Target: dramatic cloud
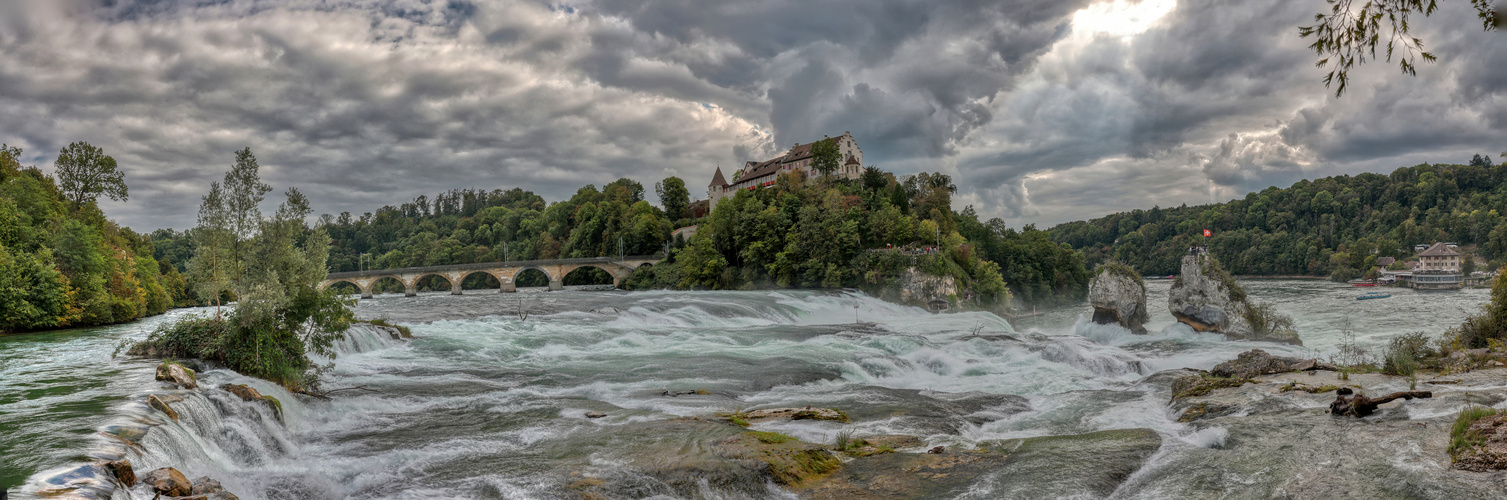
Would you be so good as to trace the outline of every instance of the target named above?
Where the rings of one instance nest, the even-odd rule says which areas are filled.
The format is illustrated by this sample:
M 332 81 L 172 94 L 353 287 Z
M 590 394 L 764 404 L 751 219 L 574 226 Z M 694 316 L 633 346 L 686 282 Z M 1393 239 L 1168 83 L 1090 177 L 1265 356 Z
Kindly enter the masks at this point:
M 1340 100 L 1324 89 L 1295 28 L 1324 6 L 1322 1 L 1026 0 L 979 1 L 873 0 L 708 2 L 587 0 L 582 2 L 377 0 L 62 0 L 0 3 L 0 141 L 26 148 L 26 161 L 49 169 L 59 148 L 78 139 L 103 147 L 124 169 L 133 194 L 129 203 L 105 203 L 106 212 L 136 229 L 190 226 L 199 198 L 241 147 L 251 146 L 275 187 L 297 186 L 311 196 L 318 212 L 362 212 L 446 189 L 524 187 L 558 200 L 582 185 L 629 177 L 648 185 L 668 175 L 680 175 L 697 193 L 715 166 L 767 158 L 797 142 L 852 131 L 870 163 L 901 174 L 944 170 L 960 182 L 958 202 L 1016 225 L 1053 223 L 1155 204 L 1206 203 L 1306 177 L 1391 169 L 1423 161 L 1462 161 L 1474 153 L 1507 150 L 1507 48 L 1499 34 L 1480 33 L 1465 2 L 1450 2 L 1416 28 L 1442 60 L 1407 79 L 1382 62 L 1358 70 L 1356 87 Z

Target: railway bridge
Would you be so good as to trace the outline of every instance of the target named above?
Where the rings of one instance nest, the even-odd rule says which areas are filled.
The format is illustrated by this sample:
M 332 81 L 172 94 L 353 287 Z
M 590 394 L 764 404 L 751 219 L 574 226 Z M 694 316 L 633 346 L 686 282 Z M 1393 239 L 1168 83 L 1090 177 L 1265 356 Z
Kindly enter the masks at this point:
M 492 262 L 331 273 L 318 285 L 321 290 L 340 282 L 350 283 L 360 290 L 362 298 L 371 298 L 373 285 L 380 279 L 393 278 L 404 285 L 406 296 L 417 296 L 417 284 L 420 279 L 431 275 L 440 276 L 450 284 L 451 294 L 462 295 L 461 283 L 467 277 L 476 273 L 490 274 L 501 283 L 499 293 L 516 292 L 515 278 L 524 271 L 534 269 L 543 272 L 548 279 L 549 290 L 560 290 L 563 286 L 563 278 L 572 271 L 584 267 L 594 267 L 605 271 L 612 276 L 614 286 L 620 286 L 622 280 L 631 276 L 637 268 L 651 266 L 663 256 L 628 256 L 623 258 L 605 257 L 497 262 Z

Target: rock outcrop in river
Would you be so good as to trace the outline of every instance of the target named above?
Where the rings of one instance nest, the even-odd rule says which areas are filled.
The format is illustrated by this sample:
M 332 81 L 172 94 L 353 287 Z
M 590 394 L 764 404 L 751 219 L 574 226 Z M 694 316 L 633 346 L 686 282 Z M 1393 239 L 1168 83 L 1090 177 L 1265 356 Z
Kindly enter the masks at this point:
M 1146 330 L 1143 325 L 1148 320 L 1145 285 L 1140 275 L 1127 266 L 1117 263 L 1107 263 L 1099 267 L 1096 275 L 1089 285 L 1088 299 L 1094 310 L 1092 321 L 1099 324 L 1117 324 L 1137 334 L 1145 334 Z
M 1291 325 L 1291 319 L 1276 313 L 1270 305 L 1250 303 L 1245 291 L 1207 252 L 1183 256 L 1180 274 L 1169 291 L 1168 304 L 1169 310 L 1178 321 L 1188 325 L 1200 332 L 1217 332 L 1236 340 L 1253 340 L 1288 343 L 1302 345 L 1301 341 Z

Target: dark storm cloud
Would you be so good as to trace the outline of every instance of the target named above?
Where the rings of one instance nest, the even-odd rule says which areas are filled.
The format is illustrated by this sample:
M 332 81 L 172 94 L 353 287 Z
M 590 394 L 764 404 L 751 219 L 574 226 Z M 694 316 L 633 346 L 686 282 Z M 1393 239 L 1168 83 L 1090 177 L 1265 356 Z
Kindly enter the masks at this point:
M 681 175 L 698 193 L 714 166 L 767 158 L 797 143 L 851 130 L 869 162 L 900 173 L 939 170 L 952 174 L 962 187 L 958 200 L 1013 223 L 1064 221 L 1153 204 L 1204 203 L 1304 177 L 1392 168 L 1391 161 L 1464 160 L 1470 151 L 1500 151 L 1507 121 L 1507 50 L 1443 19 L 1470 19 L 1468 6 L 1449 4 L 1434 18 L 1415 23 L 1443 61 L 1407 79 L 1380 63 L 1361 69 L 1352 93 L 1337 101 L 1324 90 L 1296 31 L 1324 2 L 1183 0 L 1091 1 L 766 0 L 751 2 L 632 1 L 228 0 L 97 1 L 0 2 L 0 141 L 26 148 L 26 161 L 48 168 L 59 147 L 78 139 L 102 146 L 119 160 L 133 191 L 130 203 L 106 203 L 107 212 L 137 229 L 190 226 L 199 197 L 242 147 L 253 147 L 273 185 L 305 190 L 321 212 L 362 211 L 451 188 L 530 188 L 553 200 L 624 175 L 649 185 L 667 175 Z

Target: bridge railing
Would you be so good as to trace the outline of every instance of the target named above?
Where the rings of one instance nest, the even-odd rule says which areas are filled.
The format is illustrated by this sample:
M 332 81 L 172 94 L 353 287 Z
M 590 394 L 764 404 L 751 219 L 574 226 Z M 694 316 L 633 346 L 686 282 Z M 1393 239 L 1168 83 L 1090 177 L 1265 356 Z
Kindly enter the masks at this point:
M 626 256 L 620 259 L 616 257 L 600 257 L 514 261 L 498 261 L 436 266 L 427 266 L 328 273 L 326 279 L 333 279 L 418 273 L 427 273 L 451 271 L 495 269 L 501 267 L 532 267 L 548 265 L 615 263 L 627 261 L 660 260 L 664 258 L 663 254 L 640 256 Z

